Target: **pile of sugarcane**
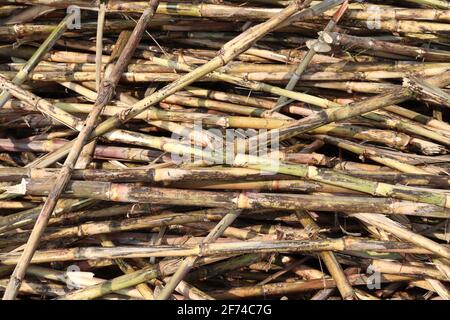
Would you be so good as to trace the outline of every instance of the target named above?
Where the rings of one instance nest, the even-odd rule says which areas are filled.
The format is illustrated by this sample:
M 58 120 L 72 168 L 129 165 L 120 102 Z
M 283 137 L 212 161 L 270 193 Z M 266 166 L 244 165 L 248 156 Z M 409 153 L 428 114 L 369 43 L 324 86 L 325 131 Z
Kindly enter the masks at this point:
M 247 0 L 163 1 L 85 0 L 0 0 L 0 294 L 4 300 L 23 299 L 200 300 L 223 299 L 354 300 L 450 300 L 450 123 L 450 2 L 445 0 L 359 1 L 337 0 Z

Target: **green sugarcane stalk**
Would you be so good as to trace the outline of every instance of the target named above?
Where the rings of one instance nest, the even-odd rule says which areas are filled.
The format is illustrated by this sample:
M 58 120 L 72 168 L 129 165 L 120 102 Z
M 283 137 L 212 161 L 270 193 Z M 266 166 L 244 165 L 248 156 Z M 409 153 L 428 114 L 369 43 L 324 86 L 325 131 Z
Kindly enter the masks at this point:
M 186 182 L 172 182 L 166 183 L 167 187 L 175 188 L 188 189 L 188 188 L 206 190 L 255 190 L 267 192 L 283 191 L 287 192 L 302 191 L 308 193 L 314 193 L 318 192 L 346 194 L 358 194 L 358 192 L 353 191 L 343 188 L 336 187 L 320 183 L 309 182 L 304 180 L 259 180 L 255 181 L 235 180 L 222 181 L 220 180 L 208 180 L 210 181 Z M 443 176 L 436 179 L 432 178 L 428 175 L 420 176 L 422 175 L 386 174 L 375 174 L 356 172 L 349 172 L 354 176 L 372 180 L 410 185 L 431 187 L 444 189 L 448 188 L 449 180 Z
M 109 293 L 118 291 L 127 288 L 139 285 L 149 281 L 150 280 L 158 277 L 159 273 L 157 267 L 153 266 L 149 266 L 149 267 L 130 273 L 120 276 L 112 280 L 109 280 L 96 285 L 90 286 L 86 288 L 78 290 L 57 298 L 57 300 L 85 300 L 94 299 L 105 295 Z
M 95 277 L 77 280 L 70 279 L 67 275 L 67 272 L 63 271 L 55 270 L 43 267 L 37 266 L 29 266 L 31 267 L 27 270 L 27 274 L 35 276 L 49 280 L 56 281 L 69 284 L 73 281 L 77 281 L 74 283 L 78 287 L 86 287 L 94 285 L 107 281 L 107 280 Z M 135 298 L 141 299 L 142 295 L 134 289 L 124 289 L 122 290 L 118 290 L 117 293 Z
M 302 61 L 297 67 L 285 88 L 287 90 L 292 91 L 295 87 L 311 61 L 317 52 L 316 52 L 314 44 L 309 50 Z M 344 1 L 344 2 L 339 9 L 328 23 L 323 32 L 326 33 L 332 31 L 335 27 L 342 16 L 348 8 L 348 1 Z M 277 102 L 275 106 L 270 112 L 275 112 L 280 110 L 285 104 L 287 100 L 285 97 L 280 97 Z M 324 42 L 323 35 L 321 35 L 318 40 L 319 44 L 320 43 Z
M 144 283 L 139 283 L 141 284 L 136 285 L 136 288 L 140 293 L 144 299 L 149 300 L 153 300 L 154 295 L 153 292 L 148 285 Z M 114 261 L 117 266 L 118 264 L 118 266 L 124 274 L 128 274 L 138 271 L 135 268 L 126 261 L 122 259 L 115 259 Z M 102 236 L 101 240 L 102 239 L 101 243 L 103 247 L 114 247 L 114 243 L 106 238 L 107 237 Z
M 27 79 L 30 74 L 56 42 L 64 33 L 72 22 L 75 17 L 75 14 L 70 14 L 65 17 L 35 52 L 32 56 L 19 72 L 17 73 L 12 81 L 15 85 L 19 85 L 24 83 Z M 3 91 L 0 95 L 0 109 L 4 106 L 7 101 L 11 98 L 11 94 L 7 91 Z
M 424 189 L 393 185 L 385 183 L 370 181 L 353 177 L 330 170 L 304 165 L 289 165 L 267 159 L 260 158 L 242 155 L 237 155 L 235 164 L 240 166 L 267 171 L 281 173 L 301 177 L 328 184 L 378 196 L 387 197 L 385 196 L 421 202 L 438 205 L 446 208 L 450 208 L 450 195 L 440 194 Z

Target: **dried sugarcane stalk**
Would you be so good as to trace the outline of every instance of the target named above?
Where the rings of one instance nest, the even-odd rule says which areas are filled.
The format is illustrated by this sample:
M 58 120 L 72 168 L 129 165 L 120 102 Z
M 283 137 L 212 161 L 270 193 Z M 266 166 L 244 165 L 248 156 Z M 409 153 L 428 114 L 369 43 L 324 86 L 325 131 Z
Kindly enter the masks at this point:
M 290 252 L 353 251 L 398 252 L 416 254 L 430 254 L 432 253 L 428 250 L 401 242 L 390 241 L 362 240 L 347 238 L 336 238 L 338 239 L 316 240 L 294 240 L 256 241 L 237 241 L 198 245 L 174 246 L 141 247 L 137 246 L 129 247 L 100 248 L 96 247 L 82 247 L 59 250 L 37 251 L 32 261 L 34 263 L 44 263 L 54 261 L 67 261 L 93 259 L 108 258 L 126 258 L 163 257 L 167 256 L 176 257 L 185 257 L 202 254 L 203 257 L 220 255 L 225 253 L 229 255 L 252 253 L 285 252 Z M 17 253 L 1 254 L 0 261 L 6 265 L 16 264 L 19 258 Z
M 166 300 L 169 298 L 173 291 L 181 281 L 189 272 L 193 267 L 197 259 L 196 255 L 183 260 L 177 270 L 167 283 L 163 290 L 161 292 L 156 298 L 159 300 Z M 228 226 L 230 226 L 239 215 L 241 213 L 238 211 L 236 212 L 231 212 L 226 215 L 205 238 L 203 242 L 204 244 L 211 243 L 218 239 L 222 234 Z
M 425 97 L 432 100 L 434 103 L 448 107 L 450 107 L 450 95 L 441 89 L 431 85 L 425 81 L 421 80 L 416 77 L 410 77 L 405 79 L 405 85 L 413 91 L 420 96 Z
M 18 87 L 11 82 L 7 80 L 0 75 L 0 86 L 3 90 L 7 90 L 10 94 L 25 101 L 34 108 L 38 110 L 44 114 L 66 125 L 70 128 L 80 130 L 82 126 L 82 121 L 76 117 L 58 108 L 56 108 L 47 101 L 39 98 L 33 94 L 22 89 Z
M 285 88 L 287 90 L 293 90 L 297 84 L 300 78 L 305 71 L 312 59 L 319 49 L 317 48 L 321 45 L 326 45 L 324 38 L 327 32 L 329 32 L 333 30 L 342 16 L 348 8 L 348 1 L 344 1 L 344 2 L 329 22 L 325 28 L 315 44 L 312 44 L 308 52 L 302 61 L 297 67 L 294 72 L 291 78 Z M 280 97 L 277 102 L 276 106 L 270 111 L 274 112 L 282 108 L 286 101 L 286 98 Z
M 340 292 L 344 300 L 348 300 L 353 299 L 355 294 L 353 289 L 336 258 L 333 253 L 328 251 L 320 252 L 320 255 L 328 269 L 333 278 L 336 283 L 336 285 Z M 301 211 L 296 211 L 296 214 L 300 221 L 302 225 L 306 228 L 313 229 L 317 230 L 319 228 L 314 221 L 308 214 L 307 212 Z
M 97 92 L 101 93 L 100 92 L 101 78 L 102 66 L 103 44 L 103 29 L 106 12 L 106 8 L 104 3 L 101 3 L 99 8 L 98 19 L 98 26 L 96 38 L 96 78 Z
M 141 283 L 137 285 L 136 284 L 136 288 L 140 293 L 146 300 L 153 300 L 154 293 L 152 291 L 145 283 Z M 128 274 L 136 271 L 134 268 L 125 261 L 121 259 L 116 259 L 115 262 L 124 273 L 124 274 Z M 113 247 L 114 243 L 111 241 L 103 237 L 102 244 L 102 246 L 107 247 Z
M 344 196 L 340 197 L 330 196 L 321 198 L 313 195 L 289 194 L 275 194 L 227 192 L 199 191 L 151 187 L 143 187 L 136 184 L 123 184 L 103 182 L 71 181 L 67 189 L 72 195 L 83 198 L 89 198 L 89 195 L 98 200 L 134 203 L 148 203 L 190 205 L 202 205 L 206 207 L 218 207 L 225 206 L 237 209 L 274 208 L 296 210 L 303 208 L 308 210 L 327 211 L 338 205 L 344 211 L 354 212 L 358 210 L 369 209 L 373 212 L 380 213 L 422 215 L 427 215 L 446 218 L 449 210 L 437 205 L 396 200 L 391 198 L 377 198 Z M 50 187 L 44 181 L 28 181 L 24 180 L 21 184 L 4 188 L 10 193 L 21 193 L 35 195 L 48 195 Z M 435 197 L 439 199 L 447 197 L 445 192 L 435 192 Z M 419 193 L 421 188 L 411 188 L 407 189 Z M 277 197 L 283 200 L 282 202 L 275 201 Z M 177 194 L 184 197 L 178 199 Z
M 406 101 L 411 98 L 414 94 L 409 88 L 398 88 L 372 98 L 368 98 L 362 102 L 357 102 L 344 107 L 327 109 L 321 111 L 301 120 L 287 128 L 281 129 L 279 131 L 280 138 L 284 139 L 319 127 L 328 123 L 346 119 L 373 111 L 383 107 Z M 441 75 L 430 78 L 428 81 L 434 85 L 443 86 L 448 85 L 450 73 L 446 72 Z M 260 138 L 262 137 L 255 137 L 249 140 L 249 144 Z M 265 136 L 269 136 L 269 132 Z
M 449 9 L 449 5 L 447 1 L 439 0 L 409 0 L 407 1 L 413 2 L 430 7 L 435 8 L 445 9 Z
M 60 23 L 47 38 L 19 72 L 15 76 L 12 82 L 17 85 L 19 85 L 25 82 L 33 70 L 41 60 L 46 53 L 53 47 L 56 42 L 64 33 L 75 18 L 75 14 L 70 14 L 60 22 Z M 0 95 L 0 109 L 4 106 L 7 101 L 12 97 L 7 91 L 3 91 Z
M 304 300 L 448 299 L 449 217 L 450 128 L 447 115 L 449 74 L 449 11 L 446 1 L 432 1 L 349 3 L 343 0 L 309 1 L 259 0 L 243 1 L 161 2 L 154 8 L 157 16 L 147 20 L 136 45 L 130 37 L 139 24 L 136 19 L 148 10 L 150 1 L 91 0 L 0 0 L 0 76 L 0 89 L 11 96 L 0 111 L 0 291 L 4 291 L 24 249 L 48 197 L 72 148 L 78 149 L 68 181 L 46 225 L 16 298 L 21 299 L 82 299 L 131 300 L 154 299 L 199 300 L 249 298 Z M 34 65 L 20 85 L 11 80 L 32 61 L 36 51 L 66 17 L 70 5 L 81 7 L 81 29 L 67 28 Z M 134 46 L 114 81 L 114 87 L 97 116 L 98 121 L 84 143 L 76 144 L 79 133 L 102 97 L 98 79 L 106 80 L 130 47 Z M 326 40 L 326 52 L 314 44 L 320 29 L 320 40 Z M 288 90 L 284 87 L 297 78 L 299 83 Z M 279 109 L 278 99 L 288 101 Z M 383 287 L 367 286 L 374 281 Z M 69 274 L 73 267 L 81 272 Z
M 56 181 L 54 190 L 50 194 L 46 202 L 36 223 L 35 232 L 30 235 L 29 243 L 24 252 L 23 259 L 17 266 L 6 291 L 3 299 L 8 300 L 14 299 L 20 286 L 20 282 L 23 278 L 39 240 L 44 230 L 50 215 L 54 208 L 59 197 L 70 178 L 70 174 L 75 161 L 76 161 L 83 146 L 91 134 L 102 108 L 110 99 L 114 90 L 114 84 L 118 82 L 118 79 L 121 73 L 115 71 L 123 70 L 131 57 L 136 46 L 129 45 L 127 50 L 124 51 L 116 64 L 115 70 L 109 74 L 112 80 L 104 80 L 102 87 L 105 88 L 99 95 L 98 99 L 99 103 L 95 106 L 73 146 L 67 158 L 58 180 Z M 182 77 L 180 88 L 192 82 L 191 77 L 194 79 L 210 72 L 229 61 L 240 52 L 232 52 L 235 50 L 243 51 L 264 34 L 281 23 L 295 12 L 302 7 L 299 2 L 295 2 L 276 17 L 261 25 L 258 31 L 255 30 L 255 35 L 251 32 L 247 33 L 247 37 L 242 36 L 224 47 L 223 57 L 220 56 L 212 60 L 186 77 L 187 84 Z M 146 109 L 147 103 L 138 104 L 123 113 L 119 117 L 111 118 L 112 121 L 105 122 L 115 125 L 118 121 L 121 123 L 132 118 Z M 137 44 L 142 34 L 147 23 L 146 18 L 154 14 L 158 1 L 152 2 L 135 29 L 135 36 L 132 40 Z M 160 93 L 161 99 L 178 90 L 176 82 L 166 88 L 166 93 Z M 110 125 L 106 124 L 106 131 L 110 130 Z M 231 51 L 231 55 L 227 56 L 227 51 Z M 101 128 L 103 124 L 100 124 L 97 129 Z

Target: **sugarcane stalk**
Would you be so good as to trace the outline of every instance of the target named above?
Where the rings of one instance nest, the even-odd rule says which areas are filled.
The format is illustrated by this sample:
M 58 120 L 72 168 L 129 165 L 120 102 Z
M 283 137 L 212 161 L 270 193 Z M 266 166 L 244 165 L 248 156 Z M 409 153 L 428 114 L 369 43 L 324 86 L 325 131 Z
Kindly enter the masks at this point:
M 441 50 L 437 50 L 421 48 L 410 46 L 371 39 L 367 39 L 333 32 L 329 35 L 334 39 L 332 44 L 339 46 L 349 46 L 353 48 L 372 50 L 383 52 L 393 52 L 416 59 L 424 59 L 427 61 L 447 61 L 450 59 L 448 52 Z
M 86 287 L 105 282 L 106 280 L 94 277 L 91 278 L 89 272 L 84 278 L 82 274 L 80 276 L 68 277 L 67 272 L 58 271 L 38 266 L 29 266 L 31 267 L 27 270 L 27 274 L 50 280 L 66 283 L 70 283 L 79 287 Z M 142 299 L 142 295 L 135 289 L 124 289 L 116 291 L 117 293 L 134 298 Z
M 211 72 L 223 65 L 232 57 L 225 53 L 233 52 L 232 48 L 239 45 L 240 40 L 235 43 L 232 40 L 228 45 L 224 46 L 223 57 L 223 61 L 221 56 L 215 58 L 206 64 L 194 70 L 190 66 L 188 69 L 191 73 L 184 76 L 170 85 L 165 89 L 150 96 L 136 104 L 132 109 L 122 112 L 121 115 L 108 119 L 104 123 L 99 125 L 93 133 L 93 136 L 98 136 L 108 131 L 126 121 L 136 116 L 153 104 L 165 98 L 176 91 L 179 84 L 183 87 L 189 84 L 198 78 Z M 219 73 L 212 73 L 221 79 L 227 79 L 230 83 L 243 84 L 257 90 L 262 89 L 277 94 L 299 99 L 308 102 L 315 103 L 325 107 L 330 106 L 330 102 L 322 99 L 303 94 L 296 93 L 283 89 L 256 83 L 245 81 L 239 78 Z M 72 142 L 63 147 L 58 151 L 43 158 L 34 165 L 46 166 L 52 163 L 69 152 L 72 147 Z M 326 9 L 329 5 L 333 5 L 334 0 L 324 2 L 317 8 L 312 9 L 305 14 L 314 16 L 316 13 Z M 259 39 L 259 37 L 253 38 L 250 36 L 245 37 L 239 36 L 245 39 L 246 44 L 242 50 L 243 51 L 252 45 L 248 41 L 253 42 Z M 166 60 L 159 60 L 162 64 L 167 65 Z M 248 30 L 247 33 L 252 34 L 253 30 Z M 189 83 L 184 83 L 186 78 Z M 302 11 L 297 15 L 302 15 Z M 185 71 L 185 66 L 181 68 Z M 174 65 L 172 62 L 170 65 Z
M 0 209 L 11 210 L 24 209 L 28 209 L 33 208 L 37 205 L 32 204 L 34 203 L 15 201 L 0 201 Z
M 445 281 L 448 280 L 439 270 L 434 267 L 421 264 L 422 265 L 416 265 L 409 263 L 404 263 L 391 261 L 377 260 L 373 260 L 371 264 L 375 270 L 382 273 L 395 274 L 405 274 L 425 276 L 436 279 Z
M 197 260 L 197 256 L 193 256 L 187 258 L 182 261 L 178 269 L 166 284 L 163 290 L 159 294 L 156 298 L 158 300 L 167 300 L 178 285 L 186 276 L 193 267 Z M 228 213 L 214 228 L 203 241 L 204 244 L 215 242 L 234 221 L 239 217 L 240 211 Z
M 145 283 L 146 282 L 157 277 L 158 275 L 158 271 L 156 267 L 150 266 L 150 267 L 120 276 L 114 279 L 103 282 L 97 285 L 90 286 L 86 288 L 75 291 L 58 298 L 58 299 L 63 300 L 85 300 L 97 298 L 105 295 L 109 293 L 117 291 L 130 287 Z
M 135 148 L 118 147 L 114 146 L 96 145 L 94 152 L 94 157 L 98 159 L 119 159 L 128 161 L 145 162 L 150 162 L 161 156 L 160 152 L 151 150 Z M 32 141 L 20 141 L 8 139 L 0 139 L 0 151 L 17 152 L 29 152 L 27 151 L 42 153 L 47 152 L 51 152 L 56 150 L 67 142 L 67 140 L 60 139 Z M 80 167 L 75 169 L 81 169 Z
M 233 255 L 252 253 L 266 253 L 281 252 L 290 253 L 313 252 L 330 251 L 345 252 L 352 251 L 397 252 L 415 254 L 433 254 L 432 252 L 421 247 L 402 242 L 390 241 L 382 241 L 366 239 L 353 239 L 348 237 L 322 240 L 284 240 L 262 241 L 246 241 L 224 242 L 199 245 L 173 246 L 157 246 L 153 247 L 143 246 L 105 248 L 91 247 L 79 247 L 67 249 L 58 249 L 37 251 L 31 263 L 46 263 L 54 261 L 74 261 L 92 259 L 115 258 L 122 258 L 126 259 L 133 258 L 160 257 L 183 257 L 199 255 L 203 257 L 214 256 L 218 256 L 222 254 Z M 3 264 L 8 265 L 16 264 L 20 254 L 16 253 L 0 254 L 0 260 Z M 449 246 L 444 246 L 447 250 Z M 134 283 L 128 286 L 136 285 Z
M 408 72 L 369 71 L 365 71 L 356 73 L 350 72 L 319 72 L 308 73 L 302 74 L 298 79 L 306 81 L 301 85 L 305 87 L 312 86 L 325 88 L 327 87 L 348 90 L 377 93 L 384 88 L 392 89 L 399 86 L 390 84 L 365 83 L 364 87 L 359 83 L 355 83 L 352 87 L 350 82 L 346 84 L 341 84 L 333 82 L 327 83 L 326 82 L 317 84 L 311 81 L 354 81 L 358 80 L 375 81 L 408 77 Z M 58 82 L 81 81 L 87 82 L 96 80 L 96 73 L 91 71 L 71 71 L 47 70 L 45 71 L 35 71 L 29 77 L 30 80 L 47 82 L 60 81 Z M 183 74 L 175 74 L 168 70 L 159 71 L 153 72 L 127 72 L 121 75 L 121 81 L 129 83 L 156 82 L 171 82 L 179 79 Z M 290 71 L 273 72 L 261 71 L 254 71 L 250 72 L 234 72 L 229 74 L 236 77 L 244 78 L 250 81 L 278 83 L 284 83 L 289 81 L 294 73 Z M 416 74 L 424 77 L 436 75 L 448 70 L 448 67 L 441 67 L 427 69 Z M 1 71 L 1 75 L 11 80 L 15 73 L 11 71 Z M 217 80 L 211 77 L 197 80 L 201 82 L 216 82 Z
M 20 288 L 20 292 L 39 296 L 46 295 L 53 297 L 63 296 L 65 293 L 65 287 L 61 285 L 46 283 L 48 284 L 43 284 L 40 282 L 24 281 Z M 4 290 L 7 285 L 7 280 L 3 278 L 0 282 L 0 288 Z
M 335 187 L 328 185 L 319 183 L 309 182 L 302 180 L 274 180 L 254 181 L 236 180 L 232 181 L 210 180 L 208 181 L 188 182 L 168 182 L 166 187 L 181 188 L 188 188 L 208 190 L 255 190 L 269 192 L 283 191 L 288 192 L 301 191 L 309 193 L 324 192 L 333 194 L 338 193 L 343 195 L 348 194 L 361 194 L 344 188 Z M 428 182 L 433 180 L 426 176 L 422 178 L 418 176 L 407 176 L 390 174 L 382 175 L 358 173 L 352 173 L 353 176 L 393 183 L 397 182 L 408 184 L 408 182 L 416 186 L 430 186 Z M 438 179 L 435 188 L 445 188 L 448 184 L 448 179 Z M 442 180 L 443 185 L 439 184 Z
M 448 10 L 450 7 L 449 3 L 447 1 L 443 0 L 407 0 L 410 2 L 418 3 L 418 4 L 434 8 L 440 8 L 438 9 Z
M 252 209 L 261 208 L 299 210 L 303 205 L 304 210 L 327 211 L 338 208 L 343 211 L 353 212 L 364 209 L 376 213 L 405 214 L 443 217 L 448 217 L 448 210 L 436 205 L 384 198 L 357 197 L 347 196 L 321 196 L 294 194 L 274 194 L 246 192 L 220 192 L 164 188 L 141 186 L 137 184 L 121 184 L 106 182 L 71 181 L 68 186 L 67 191 L 74 196 L 81 198 L 93 198 L 99 200 L 132 203 L 151 203 L 169 205 L 201 206 L 214 208 L 222 206 L 235 209 Z M 3 188 L 9 193 L 39 195 L 48 195 L 50 187 L 45 181 L 23 180 L 22 184 Z M 445 192 L 420 188 L 409 187 L 404 189 L 414 193 L 426 193 L 434 194 L 435 199 L 444 199 L 448 197 Z M 349 183 L 359 179 L 349 176 L 345 176 Z M 366 186 L 366 188 L 375 187 L 383 183 L 373 182 L 372 186 Z M 403 188 L 397 187 L 396 193 L 401 193 Z M 338 177 L 342 176 L 338 173 L 333 172 Z
M 368 158 L 374 161 L 404 173 L 417 174 L 429 174 L 428 171 L 406 163 L 385 156 L 377 149 L 369 147 L 360 147 L 358 144 L 338 138 L 322 135 L 317 135 L 315 136 L 323 140 L 324 142 L 335 145 L 346 150 L 350 151 Z
M 232 258 L 223 262 L 219 262 L 210 266 L 204 266 L 195 270 L 187 275 L 186 280 L 206 280 L 227 272 L 233 270 L 239 269 L 261 260 L 264 255 L 258 254 L 248 254 Z
M 136 288 L 140 293 L 146 300 L 153 300 L 154 296 L 153 292 L 148 285 L 144 283 L 136 284 Z M 115 263 L 117 264 L 124 274 L 129 274 L 135 272 L 136 272 L 135 268 L 122 259 L 115 259 Z M 107 237 L 102 237 L 102 241 L 101 242 L 103 247 L 114 247 L 114 243 L 106 238 Z
M 78 215 L 79 211 L 86 207 L 96 203 L 94 200 L 88 199 L 77 200 L 67 199 L 63 199 L 59 201 L 57 209 L 55 210 L 56 216 L 50 219 L 49 224 L 55 224 L 68 221 L 81 221 L 90 217 L 101 217 L 104 215 L 108 216 L 123 215 L 131 211 L 132 206 L 122 206 L 110 208 L 110 210 L 106 213 L 102 210 L 96 210 L 92 211 L 86 210 L 80 212 L 84 214 L 83 219 Z M 9 215 L 0 221 L 0 231 L 1 233 L 16 229 L 34 223 L 40 211 L 41 206 L 31 210 L 27 210 Z M 136 208 L 134 208 L 135 212 L 141 212 Z
M 159 277 L 164 277 L 174 273 L 179 264 L 180 261 L 172 260 L 168 260 L 166 261 L 162 261 L 156 265 L 150 265 L 143 268 L 132 273 L 123 275 L 103 283 L 78 290 L 61 297 L 62 300 L 85 300 L 98 298 L 112 292 L 150 281 Z M 197 264 L 201 265 L 209 262 L 205 259 L 201 259 Z
M 320 253 L 320 255 L 332 276 L 341 295 L 344 300 L 350 300 L 354 298 L 355 294 L 353 289 L 336 258 L 332 252 L 325 251 Z M 301 211 L 296 211 L 296 214 L 304 228 L 308 228 L 312 231 L 313 230 L 318 230 L 319 228 L 312 218 L 309 216 L 307 212 Z
M 279 283 L 234 288 L 226 290 L 217 290 L 211 293 L 216 299 L 241 299 L 253 297 L 260 297 L 267 296 L 267 291 L 272 296 L 286 295 L 291 293 L 298 293 L 308 291 L 319 290 L 324 288 L 335 288 L 337 283 L 332 279 L 312 279 L 314 280 L 298 281 L 291 283 Z M 382 275 L 380 280 L 384 283 L 399 282 L 416 279 L 414 277 L 399 275 Z M 368 280 L 367 276 L 362 274 L 356 274 L 349 277 L 350 281 L 352 285 L 366 285 Z
M 445 257 L 450 257 L 450 250 L 447 248 L 423 236 L 414 233 L 408 230 L 398 223 L 386 217 L 382 216 L 376 216 L 364 213 L 358 213 L 353 215 L 362 221 L 387 231 L 391 233 L 397 237 L 403 240 L 408 241 L 424 248 L 440 256 Z
M 55 10 L 55 8 L 49 6 L 45 6 L 37 5 L 38 6 L 27 7 L 29 8 L 24 8 L 24 10 L 19 13 L 9 17 L 5 19 L 4 24 L 6 25 L 10 24 L 10 25 L 23 23 L 26 22 L 30 22 L 34 20 L 40 16 L 51 12 Z
M 363 117 L 378 122 L 391 128 L 399 130 L 407 133 L 412 135 L 417 134 L 445 145 L 450 145 L 449 137 L 438 132 L 433 131 L 426 127 L 408 120 L 406 119 L 399 119 L 394 117 L 390 117 L 389 114 L 380 110 L 372 113 L 364 114 Z M 426 124 L 433 123 L 433 125 L 440 128 L 444 128 L 439 121 L 432 121 L 417 114 L 420 117 L 416 118 L 415 112 L 408 113 L 408 116 L 415 116 L 410 120 L 423 119 Z M 404 115 L 404 109 L 396 106 L 390 106 L 383 108 L 390 112 L 398 114 L 402 116 Z
M 106 12 L 106 7 L 104 3 L 101 3 L 99 8 L 98 17 L 98 22 L 96 40 L 96 80 L 97 92 L 100 92 L 101 78 L 102 65 L 103 45 L 103 29 Z
M 15 76 L 12 82 L 16 85 L 19 85 L 25 82 L 33 70 L 47 53 L 54 45 L 67 29 L 72 22 L 75 17 L 75 14 L 70 14 L 65 17 L 35 52 L 33 55 L 23 67 Z M 3 91 L 0 95 L 0 109 L 4 106 L 7 101 L 11 98 L 11 94 L 7 91 Z
M 303 119 L 287 128 L 280 129 L 277 136 L 281 139 L 285 139 L 316 128 L 335 121 L 343 120 L 370 112 L 387 106 L 406 101 L 414 96 L 414 92 L 407 88 L 400 88 L 398 89 L 394 89 L 383 94 L 373 97 L 342 107 L 326 109 Z M 450 72 L 445 72 L 440 75 L 427 79 L 431 84 L 439 86 L 444 86 L 450 82 Z M 254 144 L 257 141 L 263 137 L 267 138 L 273 133 L 269 131 L 270 132 L 253 137 L 248 141 L 248 145 Z M 272 139 L 266 139 L 270 142 Z
M 406 86 L 416 93 L 419 97 L 428 99 L 435 103 L 446 107 L 450 107 L 450 95 L 446 92 L 439 88 L 423 80 L 412 76 L 405 79 L 404 84 Z
M 223 210 L 216 210 L 212 209 L 190 212 L 189 214 L 165 213 L 158 215 L 143 218 L 127 219 L 115 226 L 110 223 L 102 223 L 102 222 L 90 224 L 83 224 L 79 227 L 75 227 L 63 228 L 55 232 L 44 234 L 41 241 L 50 241 L 58 239 L 76 236 L 78 234 L 90 235 L 103 234 L 123 231 L 166 226 L 175 225 L 181 225 L 198 222 L 211 219 L 212 220 L 218 219 L 223 216 Z M 18 236 L 11 243 L 23 243 L 26 238 Z

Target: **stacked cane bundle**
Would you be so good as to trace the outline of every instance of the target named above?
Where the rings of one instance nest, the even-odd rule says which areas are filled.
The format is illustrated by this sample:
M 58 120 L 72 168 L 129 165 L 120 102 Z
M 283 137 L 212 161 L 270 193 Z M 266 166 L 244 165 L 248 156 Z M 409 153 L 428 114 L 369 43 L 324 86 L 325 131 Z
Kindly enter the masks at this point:
M 450 129 L 448 111 L 450 104 L 450 3 L 444 0 L 364 1 L 330 0 L 180 1 L 0 0 L 0 289 L 4 299 L 231 299 L 254 298 L 317 300 L 336 299 L 450 299 L 450 254 L 448 226 L 450 215 Z

